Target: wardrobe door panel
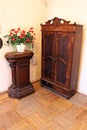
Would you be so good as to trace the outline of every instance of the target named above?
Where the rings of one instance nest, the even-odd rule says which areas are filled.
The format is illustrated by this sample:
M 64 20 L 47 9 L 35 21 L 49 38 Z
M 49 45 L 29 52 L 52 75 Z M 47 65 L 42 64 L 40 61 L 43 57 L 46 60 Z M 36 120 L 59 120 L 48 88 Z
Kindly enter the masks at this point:
M 73 41 L 74 35 L 72 34 L 64 33 L 60 34 L 62 33 L 57 33 L 57 40 L 58 38 L 57 43 L 56 55 L 55 70 L 55 75 L 56 73 L 55 80 L 56 84 L 60 84 L 64 87 L 69 88 L 70 80 L 71 69 L 72 65 L 73 51 L 74 43 L 73 45 Z
M 55 42 L 54 40 L 55 36 L 56 35 L 52 32 L 43 32 L 45 33 L 41 33 L 43 34 L 42 41 L 42 50 L 43 48 L 42 52 L 42 56 L 47 57 L 48 56 L 52 56 L 53 58 L 54 54 Z
M 54 71 L 53 73 L 54 69 L 54 54 L 55 56 L 54 50 L 55 46 L 54 41 L 55 43 L 54 39 L 55 35 L 53 32 L 45 32 L 43 33 L 42 42 L 42 60 L 43 58 L 42 63 L 42 78 L 47 79 L 45 80 L 53 81 L 53 75 Z

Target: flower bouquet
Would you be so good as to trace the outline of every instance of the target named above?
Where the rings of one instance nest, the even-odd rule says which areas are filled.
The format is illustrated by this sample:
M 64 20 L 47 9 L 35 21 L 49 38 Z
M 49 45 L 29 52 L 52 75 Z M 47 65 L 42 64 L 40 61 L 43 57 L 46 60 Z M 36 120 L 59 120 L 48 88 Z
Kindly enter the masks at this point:
M 10 33 L 6 35 L 3 37 L 7 38 L 6 44 L 8 45 L 12 45 L 12 46 L 16 45 L 20 45 L 21 43 L 25 44 L 28 48 L 33 48 L 34 46 L 35 38 L 35 34 L 33 30 L 33 27 L 32 27 L 28 30 L 30 31 L 21 30 L 19 27 L 16 31 L 16 29 L 12 29 L 8 32 Z

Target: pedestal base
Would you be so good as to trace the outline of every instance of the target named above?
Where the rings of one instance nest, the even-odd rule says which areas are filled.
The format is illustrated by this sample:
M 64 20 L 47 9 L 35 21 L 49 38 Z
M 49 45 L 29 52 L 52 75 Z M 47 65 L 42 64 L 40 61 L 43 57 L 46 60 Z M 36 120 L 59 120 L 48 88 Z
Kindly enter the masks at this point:
M 13 88 L 12 85 L 8 88 L 8 95 L 13 98 L 18 98 L 19 99 L 30 94 L 34 92 L 34 89 L 31 83 L 30 84 L 21 88 Z

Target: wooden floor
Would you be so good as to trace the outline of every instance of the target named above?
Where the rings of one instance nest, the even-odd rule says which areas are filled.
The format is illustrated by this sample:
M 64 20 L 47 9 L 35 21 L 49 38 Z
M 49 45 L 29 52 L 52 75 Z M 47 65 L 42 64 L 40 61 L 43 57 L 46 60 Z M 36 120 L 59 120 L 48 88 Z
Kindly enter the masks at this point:
M 19 100 L 15 99 L 9 98 L 7 93 L 1 94 L 0 95 L 0 130 L 87 130 L 87 97 L 83 95 L 78 93 L 69 100 L 66 99 L 58 95 L 43 87 L 40 87 L 40 84 L 36 82 L 35 84 L 34 82 L 35 91 L 36 92 Z

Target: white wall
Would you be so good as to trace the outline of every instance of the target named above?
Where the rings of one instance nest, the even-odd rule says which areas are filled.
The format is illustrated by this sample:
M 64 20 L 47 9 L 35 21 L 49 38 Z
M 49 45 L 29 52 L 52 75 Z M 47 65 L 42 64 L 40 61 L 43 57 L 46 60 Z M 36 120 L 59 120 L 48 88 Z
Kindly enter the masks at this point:
M 55 17 L 62 18 L 66 20 L 72 21 L 70 22 L 72 23 L 77 22 L 75 23 L 84 25 L 83 30 L 83 36 L 82 47 L 81 54 L 80 67 L 79 72 L 78 87 L 77 85 L 78 89 L 79 92 L 84 94 L 87 95 L 87 19 L 86 15 L 87 9 L 87 0 L 46 0 L 47 4 L 47 19 L 51 19 Z
M 15 28 L 20 27 L 24 29 L 28 29 L 29 27 L 33 26 L 36 34 L 36 40 L 35 47 L 34 51 L 37 59 L 37 65 L 33 66 L 31 64 L 31 74 L 30 72 L 31 81 L 34 81 L 39 79 L 40 78 L 41 70 L 41 33 L 40 24 L 46 21 L 46 17 L 47 15 L 47 19 L 51 19 L 55 17 L 64 18 L 62 19 L 70 20 L 72 23 L 75 22 L 79 24 L 83 24 L 84 25 L 83 30 L 83 37 L 82 48 L 81 59 L 79 76 L 78 85 L 78 91 L 82 93 L 87 95 L 87 86 L 86 88 L 87 82 L 87 57 L 87 47 L 86 43 L 87 39 L 87 19 L 86 15 L 87 9 L 87 1 L 85 0 L 42 0 L 0 0 L 0 26 L 2 26 L 2 32 L 0 35 L 0 37 L 3 37 L 3 35 L 7 34 L 8 30 L 12 28 Z M 5 59 L 4 57 L 5 53 L 9 51 L 13 51 L 13 49 L 4 45 L 2 49 L 0 49 L 0 92 L 2 92 L 8 89 L 8 88 L 11 83 L 11 71 L 8 63 Z M 3 38 L 3 42 L 5 43 L 5 41 Z M 46 6 L 47 4 L 47 8 Z
M 30 27 L 34 27 L 34 32 L 35 30 L 36 36 L 35 47 L 33 51 L 34 51 L 37 61 L 37 65 L 31 66 L 31 70 L 30 77 L 31 81 L 35 81 L 39 79 L 40 79 L 41 65 L 41 29 L 40 24 L 44 21 L 46 21 L 46 5 L 44 1 L 45 0 L 0 0 L 0 26 L 2 26 L 2 33 L 0 35 L 3 39 L 3 43 L 5 43 L 5 39 L 2 37 L 7 34 L 9 29 L 15 28 L 15 29 L 19 27 L 26 30 L 30 28 Z M 0 92 L 6 91 L 11 83 L 11 71 L 8 63 L 5 59 L 4 56 L 6 52 L 13 51 L 13 48 L 9 47 L 8 47 L 4 45 L 0 51 Z

